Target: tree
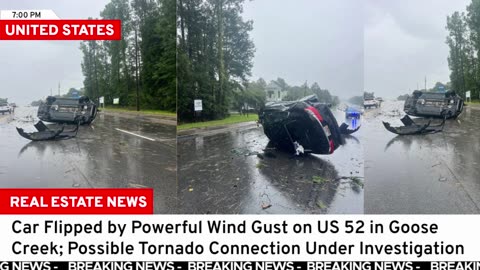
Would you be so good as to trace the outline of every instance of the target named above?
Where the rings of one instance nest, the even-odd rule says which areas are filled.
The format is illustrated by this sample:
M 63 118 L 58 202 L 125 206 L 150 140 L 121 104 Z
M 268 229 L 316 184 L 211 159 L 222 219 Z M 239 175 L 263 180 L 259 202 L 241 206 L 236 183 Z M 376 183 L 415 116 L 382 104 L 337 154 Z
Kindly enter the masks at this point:
M 463 13 L 455 12 L 450 16 L 447 16 L 447 24 L 446 28 L 449 32 L 446 42 L 450 49 L 450 53 L 448 59 L 449 66 L 451 71 L 450 80 L 454 89 L 461 94 L 465 93 L 466 89 L 466 75 L 468 72 L 468 68 L 466 64 L 468 63 L 466 50 L 467 46 L 467 41 L 466 37 L 467 31 L 467 25 L 465 21 L 465 17 Z
M 120 19 L 122 23 L 122 39 L 117 41 L 85 41 L 81 43 L 80 48 L 83 54 L 82 69 L 84 76 L 84 82 L 85 94 L 94 100 L 101 96 L 105 96 L 105 102 L 111 105 L 113 98 L 120 98 L 120 106 L 176 111 L 176 38 L 175 13 L 176 5 L 175 0 L 111 0 L 100 13 L 100 17 L 104 19 Z
M 249 32 L 253 29 L 252 21 L 244 21 L 241 15 L 243 11 L 243 0 L 177 0 L 178 39 L 177 66 L 178 90 L 178 115 L 181 122 L 192 121 L 194 116 L 193 105 L 193 99 L 203 99 L 203 109 L 202 114 L 204 119 L 216 119 L 228 116 L 228 110 L 232 103 L 237 103 L 233 106 L 238 108 L 238 104 L 247 94 L 245 87 L 252 65 L 254 46 L 249 36 Z

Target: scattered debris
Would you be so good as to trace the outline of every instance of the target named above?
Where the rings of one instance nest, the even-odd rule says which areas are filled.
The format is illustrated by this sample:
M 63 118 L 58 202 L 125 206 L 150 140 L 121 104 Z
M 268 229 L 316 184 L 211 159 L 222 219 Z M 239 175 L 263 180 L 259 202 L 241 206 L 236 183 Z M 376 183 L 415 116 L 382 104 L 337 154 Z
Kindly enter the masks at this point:
M 128 183 L 128 187 L 133 188 L 148 188 L 147 186 L 139 184 L 133 183 Z
M 271 207 L 272 205 L 269 203 L 263 203 L 262 205 L 262 209 L 265 210 Z
M 272 207 L 271 200 L 269 196 L 265 192 L 259 196 L 262 198 L 262 202 L 261 207 L 264 211 L 265 210 L 271 207 Z M 268 198 L 266 199 L 268 200 L 263 200 L 264 197 Z
M 445 177 L 441 177 L 437 180 L 441 182 L 446 182 L 447 180 L 447 178 Z
M 319 208 L 322 209 L 322 210 L 327 208 L 327 207 L 324 203 L 324 202 L 319 199 L 316 203 Z
M 440 124 L 436 125 L 431 125 L 431 120 L 424 124 L 415 123 L 407 114 L 401 120 L 404 125 L 405 126 L 393 127 L 387 122 L 383 122 L 384 127 L 389 131 L 396 134 L 401 135 L 412 135 L 419 134 L 417 135 L 435 133 L 443 131 L 444 123 L 445 125 L 445 117 Z
M 364 184 L 361 178 L 362 177 L 356 176 L 343 176 L 336 179 L 334 180 L 349 180 L 350 183 L 353 189 L 354 188 L 359 187 L 363 189 L 364 188 Z
M 265 167 L 265 164 L 264 164 L 260 162 L 256 164 L 256 168 L 260 169 Z
M 75 129 L 67 131 L 64 130 L 66 126 L 63 126 L 59 129 L 54 130 L 50 129 L 41 121 L 34 125 L 38 132 L 33 132 L 29 133 L 25 132 L 22 128 L 16 128 L 18 133 L 23 137 L 30 140 L 35 141 L 55 140 L 66 139 L 74 138 L 77 134 L 79 127 L 80 123 L 78 123 Z
M 322 185 L 328 182 L 329 182 L 329 180 L 321 177 L 319 176 L 313 176 L 312 179 L 313 182 L 317 184 L 321 184 Z
M 355 177 L 350 177 L 351 181 L 352 184 L 362 188 L 364 188 L 364 184 L 360 178 L 361 177 L 359 177 L 353 176 Z

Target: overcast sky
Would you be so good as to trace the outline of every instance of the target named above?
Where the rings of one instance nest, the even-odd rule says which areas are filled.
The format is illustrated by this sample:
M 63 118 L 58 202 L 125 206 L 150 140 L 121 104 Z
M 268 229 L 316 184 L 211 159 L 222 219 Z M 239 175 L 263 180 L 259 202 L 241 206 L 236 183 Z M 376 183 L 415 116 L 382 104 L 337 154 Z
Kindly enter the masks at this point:
M 447 62 L 448 50 L 445 40 L 447 33 L 445 29 L 446 16 L 457 10 L 463 11 L 470 0 L 408 0 L 398 1 L 376 0 L 256 0 L 246 1 L 244 18 L 254 20 L 254 29 L 251 34 L 256 50 L 252 73 L 254 79 L 262 77 L 268 81 L 281 77 L 291 85 L 318 82 L 320 86 L 331 90 L 333 94 L 345 97 L 360 94 L 363 90 L 374 91 L 378 96 L 395 97 L 424 85 L 424 77 L 427 76 L 427 87 L 431 87 L 437 81 L 445 82 L 449 80 L 449 71 Z M 71 87 L 80 88 L 84 82 L 80 64 L 82 56 L 77 41 L 0 41 L 0 97 L 8 97 L 11 101 L 24 104 L 49 95 L 51 89 L 57 94 L 59 81 L 63 94 Z M 77 18 L 98 17 L 108 0 L 77 0 L 73 1 L 43 0 L 30 0 L 16 1 L 0 0 L 0 9 L 53 9 L 60 18 Z
M 50 89 L 53 89 L 53 93 L 58 93 L 58 85 L 60 81 L 61 92 L 65 93 L 70 87 L 79 88 L 83 86 L 83 76 L 81 70 L 82 55 L 80 50 L 78 41 L 0 41 L 0 97 L 9 99 L 9 101 L 21 104 L 27 104 L 34 100 L 46 97 L 50 94 Z M 25 9 L 52 9 L 58 17 L 66 19 L 85 19 L 89 17 L 97 17 L 109 0 L 71 0 L 67 1 L 49 0 L 26 0 L 18 1 L 0 0 L 0 10 Z
M 363 1 L 350 0 L 256 0 L 246 2 L 244 10 L 244 18 L 254 20 L 254 29 L 251 34 L 256 47 L 256 51 L 252 73 L 254 79 L 261 77 L 268 81 L 281 77 L 290 85 L 302 85 L 306 80 L 310 85 L 317 81 L 321 88 L 330 89 L 333 94 L 345 97 L 362 94 L 363 85 Z
M 375 92 L 377 96 L 392 97 L 411 92 L 418 87 L 424 89 L 425 75 L 427 79 L 427 88 L 431 88 L 438 81 L 445 83 L 449 80 L 449 71 L 447 59 L 449 50 L 445 42 L 447 33 L 446 28 L 446 16 L 451 14 L 455 11 L 465 11 L 470 0 L 406 0 L 398 1 L 376 0 L 367 0 L 365 10 L 365 90 Z

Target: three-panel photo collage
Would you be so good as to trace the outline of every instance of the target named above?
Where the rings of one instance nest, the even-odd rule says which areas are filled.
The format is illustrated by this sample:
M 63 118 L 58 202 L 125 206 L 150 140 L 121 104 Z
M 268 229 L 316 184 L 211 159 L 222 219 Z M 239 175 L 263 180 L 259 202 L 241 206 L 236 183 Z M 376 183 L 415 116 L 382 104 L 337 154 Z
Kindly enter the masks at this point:
M 0 41 L 0 188 L 153 188 L 154 214 L 480 214 L 480 58 L 479 27 L 480 5 L 472 0 L 449 1 L 313 0 L 170 0 L 2 1 L 0 10 L 52 10 L 61 18 L 116 19 L 122 22 L 121 40 L 53 41 Z

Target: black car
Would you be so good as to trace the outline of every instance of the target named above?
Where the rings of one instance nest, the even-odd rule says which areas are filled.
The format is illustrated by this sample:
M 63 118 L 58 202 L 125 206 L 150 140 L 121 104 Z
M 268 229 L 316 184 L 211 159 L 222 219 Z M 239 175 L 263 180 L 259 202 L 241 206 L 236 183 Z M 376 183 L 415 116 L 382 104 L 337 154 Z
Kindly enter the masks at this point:
M 320 154 L 332 154 L 340 145 L 344 144 L 344 136 L 354 133 L 360 128 L 352 129 L 348 129 L 348 125 L 344 123 L 339 126 L 327 104 L 323 104 L 319 102 L 316 96 L 312 95 L 303 98 L 296 101 L 271 102 L 266 104 L 264 109 L 259 112 L 259 121 L 263 126 L 265 135 L 269 138 L 271 144 L 278 149 L 284 150 L 297 155 L 309 153 Z
M 41 104 L 38 109 L 37 115 L 40 120 L 48 122 L 65 123 L 71 123 L 90 124 L 95 118 L 97 114 L 97 105 L 87 97 L 83 96 L 78 98 L 67 98 L 50 96 Z
M 431 117 L 438 117 L 455 118 L 463 112 L 464 103 L 463 99 L 453 91 L 442 92 L 422 91 L 413 91 L 413 94 L 409 96 L 405 102 L 404 107 L 405 113 L 412 116 Z

